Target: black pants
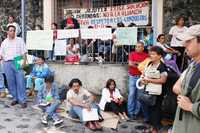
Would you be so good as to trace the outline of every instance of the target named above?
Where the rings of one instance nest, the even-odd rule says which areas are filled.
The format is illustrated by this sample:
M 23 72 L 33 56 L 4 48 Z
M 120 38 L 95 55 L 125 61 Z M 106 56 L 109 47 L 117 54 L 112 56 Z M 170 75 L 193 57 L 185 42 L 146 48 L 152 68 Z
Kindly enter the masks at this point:
M 162 113 L 161 108 L 162 104 L 163 96 L 157 96 L 156 103 L 154 106 L 149 106 L 149 121 L 152 126 L 156 128 L 160 128 L 162 116 Z
M 126 112 L 127 110 L 126 102 L 122 102 L 122 104 L 118 105 L 120 104 L 113 102 L 115 101 L 113 101 L 109 103 L 107 102 L 105 106 L 105 111 L 109 111 L 113 112 L 118 115 L 120 113 Z

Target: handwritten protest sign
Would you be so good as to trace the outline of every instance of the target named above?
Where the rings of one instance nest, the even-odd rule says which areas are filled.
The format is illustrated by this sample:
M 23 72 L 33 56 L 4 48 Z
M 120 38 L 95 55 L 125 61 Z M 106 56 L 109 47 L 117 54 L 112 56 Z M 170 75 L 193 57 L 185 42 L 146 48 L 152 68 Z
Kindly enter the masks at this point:
M 59 56 L 64 55 L 62 56 L 66 55 L 66 40 L 55 40 L 55 44 L 54 51 L 55 56 L 61 55 Z
M 33 31 L 27 31 L 27 49 L 32 50 L 52 50 L 53 44 L 53 31 L 51 30 L 37 30 Z
M 118 42 L 118 44 L 127 45 L 135 45 L 137 41 L 137 28 L 135 27 L 125 27 L 123 28 L 117 28 L 116 31 L 116 38 Z
M 112 33 L 111 28 L 102 28 L 100 29 L 83 29 L 79 30 L 81 31 L 81 38 L 84 39 L 100 39 L 105 40 L 112 39 Z
M 75 38 L 79 37 L 79 30 L 77 29 L 66 29 L 64 30 L 57 30 L 57 37 L 58 39 L 69 38 Z

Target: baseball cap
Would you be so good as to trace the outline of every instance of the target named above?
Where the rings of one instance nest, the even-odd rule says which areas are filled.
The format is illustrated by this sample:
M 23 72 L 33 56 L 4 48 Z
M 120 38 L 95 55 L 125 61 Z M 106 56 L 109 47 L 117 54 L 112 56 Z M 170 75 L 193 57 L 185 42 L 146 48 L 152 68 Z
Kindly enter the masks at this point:
M 187 31 L 178 35 L 176 38 L 179 40 L 183 41 L 184 42 L 192 39 L 196 37 L 196 36 L 200 36 L 200 24 L 196 24 L 198 25 L 194 25 L 190 27 L 189 27 Z

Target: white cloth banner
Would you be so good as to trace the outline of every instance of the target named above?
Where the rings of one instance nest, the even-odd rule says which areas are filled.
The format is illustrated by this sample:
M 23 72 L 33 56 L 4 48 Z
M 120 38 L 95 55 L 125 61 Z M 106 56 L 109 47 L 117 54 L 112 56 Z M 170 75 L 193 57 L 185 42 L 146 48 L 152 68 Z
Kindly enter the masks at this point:
M 66 55 L 66 40 L 55 40 L 54 54 L 55 56 L 62 55 Z
M 52 50 L 53 44 L 53 31 L 51 30 L 36 30 L 34 31 L 27 31 L 27 40 L 26 45 L 27 43 L 27 49 L 30 50 Z
M 100 29 L 83 29 L 79 30 L 81 31 L 81 38 L 84 39 L 98 39 L 105 40 L 112 39 L 112 29 L 110 28 L 102 28 Z
M 94 8 L 72 8 L 64 9 L 64 15 L 65 17 L 68 12 L 72 12 L 73 16 L 79 21 L 81 29 L 82 28 L 89 28 L 87 27 L 92 26 L 95 28 L 102 28 L 108 26 L 117 27 L 117 23 L 122 22 L 127 26 L 128 25 L 131 23 L 135 23 L 137 25 L 146 25 L 148 24 L 149 16 L 149 1 L 142 1 L 144 2 L 140 2 L 123 5 L 115 6 L 104 7 Z
M 57 30 L 57 39 L 71 38 L 75 38 L 79 37 L 79 30 L 77 29 L 68 29 L 64 30 Z

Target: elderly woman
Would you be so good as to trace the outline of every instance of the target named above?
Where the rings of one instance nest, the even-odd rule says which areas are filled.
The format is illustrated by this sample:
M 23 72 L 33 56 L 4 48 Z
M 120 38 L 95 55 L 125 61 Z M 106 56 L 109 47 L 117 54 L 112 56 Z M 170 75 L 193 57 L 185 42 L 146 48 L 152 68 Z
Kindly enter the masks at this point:
M 150 48 L 149 53 L 150 58 L 151 62 L 147 65 L 144 71 L 141 82 L 146 85 L 145 91 L 149 94 L 154 96 L 156 97 L 155 102 L 155 104 L 151 105 L 148 104 L 142 101 L 141 100 L 144 116 L 146 121 L 149 121 L 152 127 L 152 133 L 157 133 L 159 128 L 160 128 L 161 114 L 161 108 L 163 97 L 163 92 L 165 87 L 164 85 L 167 79 L 167 72 L 165 64 L 161 61 L 161 60 L 163 53 L 163 49 L 157 46 L 154 46 Z M 151 84 L 155 85 L 160 85 L 160 89 L 158 86 L 158 90 L 160 91 L 155 92 L 151 92 L 150 88 L 149 91 L 147 87 L 147 86 Z M 151 75 L 150 74 L 148 75 L 149 72 L 153 72 L 153 71 L 158 74 L 154 75 L 149 76 Z M 156 77 L 151 77 L 151 76 L 155 76 Z

